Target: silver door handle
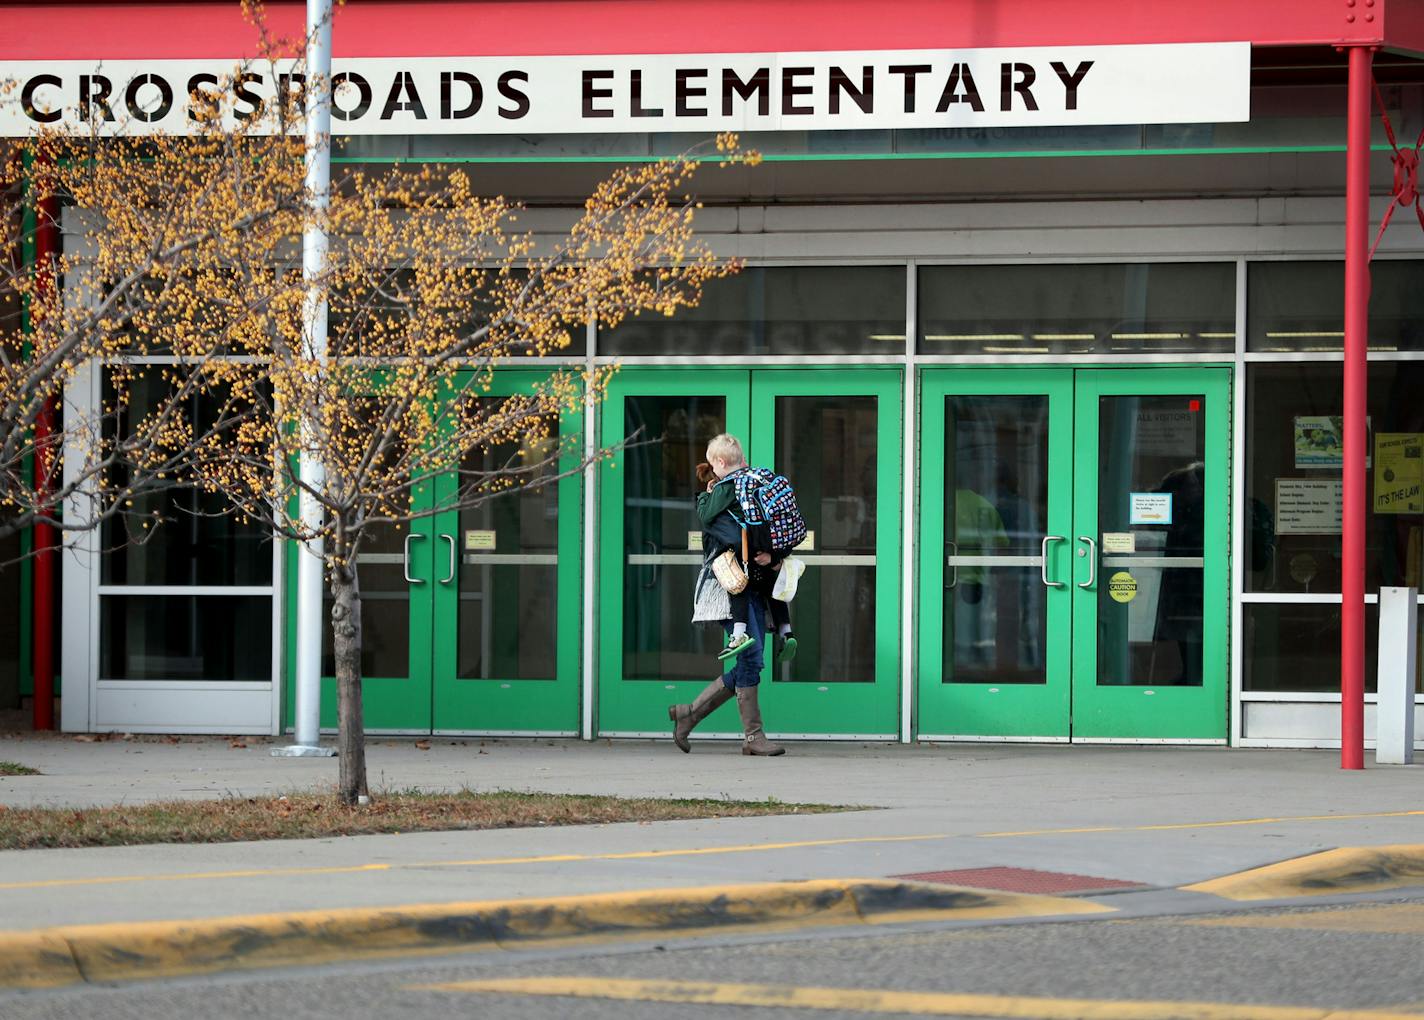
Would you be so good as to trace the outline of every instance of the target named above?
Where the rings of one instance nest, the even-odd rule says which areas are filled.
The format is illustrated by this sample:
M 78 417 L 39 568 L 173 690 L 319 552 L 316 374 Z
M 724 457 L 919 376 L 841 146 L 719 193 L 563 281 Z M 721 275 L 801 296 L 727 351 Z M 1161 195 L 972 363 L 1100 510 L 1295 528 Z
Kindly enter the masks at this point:
M 949 565 L 952 569 L 951 580 L 945 586 L 945 590 L 952 590 L 958 585 L 958 566 L 957 562 L 958 552 L 958 547 L 957 543 L 952 541 L 945 543 L 951 548 L 952 552 L 949 558 Z
M 406 582 L 413 584 L 427 583 L 423 580 L 412 576 L 410 572 L 410 556 L 411 542 L 418 538 L 425 538 L 425 535 L 412 532 L 408 533 L 404 541 L 403 551 L 403 575 Z
M 1089 575 L 1087 580 L 1079 583 L 1078 587 L 1085 590 L 1092 589 L 1095 583 L 1096 576 L 1096 545 L 1095 540 L 1087 536 L 1079 536 L 1079 541 L 1088 544 Z
M 456 571 L 456 542 L 454 536 L 447 534 L 442 534 L 440 537 L 449 543 L 448 575 L 442 579 L 442 584 L 449 584 L 455 579 Z
M 1049 546 L 1052 542 L 1065 541 L 1064 536 L 1046 535 L 1041 541 L 1041 579 L 1045 587 L 1054 588 L 1066 587 L 1066 582 L 1056 581 L 1050 581 L 1048 577 Z

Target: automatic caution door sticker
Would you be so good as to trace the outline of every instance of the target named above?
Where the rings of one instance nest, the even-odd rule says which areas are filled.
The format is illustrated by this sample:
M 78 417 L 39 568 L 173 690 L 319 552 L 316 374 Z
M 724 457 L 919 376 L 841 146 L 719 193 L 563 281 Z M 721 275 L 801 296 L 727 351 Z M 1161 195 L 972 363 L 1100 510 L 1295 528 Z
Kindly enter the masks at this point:
M 1111 576 L 1108 581 L 1108 593 L 1113 600 L 1120 603 L 1129 603 L 1136 597 L 1138 589 L 1138 582 L 1128 571 L 1119 571 Z

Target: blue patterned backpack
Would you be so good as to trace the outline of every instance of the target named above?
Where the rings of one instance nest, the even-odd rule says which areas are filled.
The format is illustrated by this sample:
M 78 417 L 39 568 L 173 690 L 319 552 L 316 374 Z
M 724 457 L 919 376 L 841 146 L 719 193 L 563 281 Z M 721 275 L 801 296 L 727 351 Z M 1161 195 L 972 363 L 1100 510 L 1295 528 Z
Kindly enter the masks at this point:
M 776 555 L 784 555 L 802 542 L 808 534 L 806 522 L 798 507 L 792 485 L 786 477 L 765 468 L 747 468 L 733 476 L 739 501 L 748 526 L 765 525 L 768 530 L 771 548 Z

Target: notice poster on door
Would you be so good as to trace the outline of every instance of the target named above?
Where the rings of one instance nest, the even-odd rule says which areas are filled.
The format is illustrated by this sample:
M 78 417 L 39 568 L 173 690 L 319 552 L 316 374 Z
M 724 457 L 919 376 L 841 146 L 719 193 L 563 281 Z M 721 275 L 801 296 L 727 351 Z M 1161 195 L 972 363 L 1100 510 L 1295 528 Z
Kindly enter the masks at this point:
M 1185 455 L 1196 449 L 1196 429 L 1199 418 L 1200 397 L 1190 399 L 1182 397 L 1180 409 L 1153 407 L 1138 409 L 1134 419 L 1134 443 L 1138 456 L 1176 457 Z
M 1275 534 L 1340 534 L 1342 530 L 1343 481 L 1338 479 L 1277 478 L 1275 485 Z
M 1375 436 L 1374 451 L 1374 512 L 1382 514 L 1424 513 L 1424 433 L 1382 433 Z
M 1130 492 L 1129 497 L 1129 524 L 1134 526 L 1159 525 L 1171 525 L 1173 518 L 1173 493 L 1139 492 Z

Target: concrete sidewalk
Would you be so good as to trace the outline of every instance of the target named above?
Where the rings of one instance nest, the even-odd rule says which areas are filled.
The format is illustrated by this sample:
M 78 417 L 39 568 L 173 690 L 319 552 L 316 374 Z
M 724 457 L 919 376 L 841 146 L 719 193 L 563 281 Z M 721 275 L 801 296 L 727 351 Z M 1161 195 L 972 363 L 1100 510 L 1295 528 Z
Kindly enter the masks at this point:
M 838 814 L 493 831 L 428 833 L 243 844 L 156 846 L 0 853 L 0 930 L 98 922 L 210 917 L 253 912 L 464 901 L 819 878 L 872 878 L 956 869 L 1004 866 L 1067 872 L 1155 886 L 1176 886 L 1336 846 L 1424 842 L 1424 768 L 1385 768 L 1343 774 L 1335 752 L 1104 746 L 794 744 L 783 759 L 745 759 L 734 744 L 704 740 L 689 757 L 660 742 L 497 741 L 434 739 L 428 751 L 409 741 L 372 740 L 368 761 L 373 789 L 510 789 L 648 796 L 764 798 L 857 805 L 876 809 Z M 335 779 L 333 760 L 271 759 L 267 742 L 237 747 L 227 738 L 77 742 L 70 737 L 0 738 L 0 758 L 40 768 L 41 776 L 0 778 L 0 804 L 68 806 L 305 790 Z

